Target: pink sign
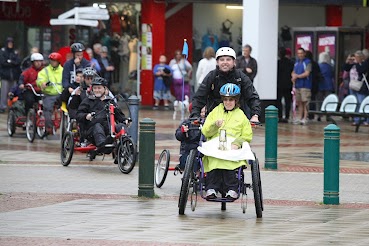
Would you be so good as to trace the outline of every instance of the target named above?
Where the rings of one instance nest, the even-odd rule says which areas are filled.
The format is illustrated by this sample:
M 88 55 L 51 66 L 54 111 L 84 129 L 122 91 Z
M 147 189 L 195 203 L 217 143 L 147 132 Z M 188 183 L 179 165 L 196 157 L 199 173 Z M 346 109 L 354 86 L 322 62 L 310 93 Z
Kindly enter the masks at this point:
M 323 52 L 328 52 L 330 55 L 333 60 L 335 56 L 336 40 L 336 36 L 333 34 L 319 34 L 318 37 L 318 55 Z
M 306 52 L 307 50 L 312 51 L 313 47 L 313 35 L 311 34 L 297 34 L 295 37 L 295 50 L 299 49 L 297 48 L 303 48 Z

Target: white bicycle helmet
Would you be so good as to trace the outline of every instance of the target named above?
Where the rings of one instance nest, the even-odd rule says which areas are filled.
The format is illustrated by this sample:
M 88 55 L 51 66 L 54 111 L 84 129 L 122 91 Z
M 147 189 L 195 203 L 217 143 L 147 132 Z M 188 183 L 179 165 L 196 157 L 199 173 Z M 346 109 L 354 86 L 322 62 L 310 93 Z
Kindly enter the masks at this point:
M 35 61 L 43 61 L 44 59 L 43 55 L 39 53 L 33 53 L 30 58 L 30 59 L 32 62 Z
M 236 53 L 232 48 L 228 47 L 222 47 L 218 49 L 216 53 L 216 59 L 217 59 L 222 56 L 229 56 L 235 59 L 236 59 Z

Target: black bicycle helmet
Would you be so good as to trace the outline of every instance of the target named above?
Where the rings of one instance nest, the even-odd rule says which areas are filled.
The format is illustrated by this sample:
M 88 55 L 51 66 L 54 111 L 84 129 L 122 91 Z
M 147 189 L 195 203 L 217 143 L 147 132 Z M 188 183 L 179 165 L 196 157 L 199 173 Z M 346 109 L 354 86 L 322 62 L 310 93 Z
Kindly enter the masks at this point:
M 75 71 L 76 74 L 81 73 L 83 73 L 83 68 L 77 68 Z
M 102 78 L 103 77 L 96 76 L 92 81 L 91 85 L 93 86 L 96 85 L 100 85 L 107 86 L 107 82 L 106 79 Z
M 73 43 L 70 47 L 72 52 L 74 53 L 79 52 L 81 52 L 85 50 L 85 46 L 83 44 L 79 43 Z
M 87 67 L 83 69 L 83 76 L 85 77 L 89 76 L 93 76 L 93 78 L 96 74 L 97 76 L 97 74 L 96 70 L 92 67 Z

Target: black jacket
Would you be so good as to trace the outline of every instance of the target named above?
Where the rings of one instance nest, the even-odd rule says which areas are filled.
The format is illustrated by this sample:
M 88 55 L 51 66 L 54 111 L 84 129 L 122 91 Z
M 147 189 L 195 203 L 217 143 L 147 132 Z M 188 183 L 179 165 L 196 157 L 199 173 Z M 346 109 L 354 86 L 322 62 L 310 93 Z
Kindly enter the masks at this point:
M 194 96 L 192 102 L 192 113 L 191 117 L 199 117 L 202 108 L 206 106 L 208 114 L 217 106 L 222 102 L 221 97 L 219 91 L 222 86 L 227 83 L 232 83 L 236 84 L 241 87 L 241 91 L 240 102 L 241 108 L 245 113 L 245 106 L 247 105 L 251 110 L 251 116 L 256 115 L 260 116 L 261 112 L 260 101 L 259 96 L 253 85 L 251 80 L 243 73 L 238 69 L 234 69 L 226 73 L 220 71 L 218 67 L 209 73 L 204 79 Z
M 21 73 L 20 66 L 20 62 L 21 62 L 17 52 L 13 49 L 10 49 L 6 47 L 2 47 L 0 51 L 0 76 L 2 79 L 9 80 L 18 80 Z
M 91 95 L 83 100 L 79 106 L 76 117 L 78 122 L 84 124 L 88 129 L 97 123 L 101 123 L 105 128 L 108 124 L 108 116 L 109 118 L 108 108 L 109 102 L 113 102 L 115 104 L 112 98 L 107 95 L 104 100 L 102 100 Z M 126 119 L 124 113 L 120 111 L 117 107 L 115 107 L 114 114 L 116 123 L 117 122 L 123 123 Z M 91 113 L 95 111 L 95 115 L 90 122 L 86 118 L 87 114 Z
M 239 69 L 250 78 L 251 81 L 253 82 L 257 74 L 257 60 L 250 56 L 248 64 L 246 64 L 245 57 L 243 56 L 238 56 L 236 60 L 236 68 Z M 251 74 L 246 71 L 246 68 L 250 68 L 252 70 Z
M 292 88 L 291 73 L 292 73 L 294 66 L 293 62 L 289 59 L 286 57 L 284 57 L 279 60 L 278 59 L 277 87 L 278 90 L 290 90 L 291 92 Z
M 180 154 L 182 154 L 189 153 L 191 149 L 196 149 L 199 145 L 200 138 L 201 136 L 201 132 L 198 125 L 192 125 L 190 119 L 189 121 L 188 119 L 183 121 L 177 129 L 175 135 L 176 139 L 181 142 L 180 149 Z M 183 133 L 181 130 L 182 125 L 186 125 L 191 129 L 186 133 Z M 199 128 L 197 129 L 192 129 L 190 128 Z

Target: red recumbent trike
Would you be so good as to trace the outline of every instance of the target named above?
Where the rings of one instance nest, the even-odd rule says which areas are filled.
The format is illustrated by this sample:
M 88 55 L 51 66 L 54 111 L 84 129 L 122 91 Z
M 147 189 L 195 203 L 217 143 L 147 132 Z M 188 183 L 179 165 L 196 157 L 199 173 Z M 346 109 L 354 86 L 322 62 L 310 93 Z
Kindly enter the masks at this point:
M 137 150 L 136 146 L 127 132 L 125 126 L 118 132 L 116 132 L 116 124 L 114 111 L 115 107 L 128 109 L 129 113 L 129 108 L 123 97 L 117 96 L 109 101 L 106 106 L 105 109 L 100 112 L 96 112 L 95 115 L 100 114 L 106 114 L 110 133 L 108 137 L 113 138 L 113 143 L 105 145 L 105 149 L 103 153 L 97 153 L 97 147 L 92 143 L 87 144 L 81 139 L 86 139 L 86 134 L 77 123 L 75 119 L 70 119 L 65 133 L 62 139 L 61 148 L 61 162 L 63 166 L 68 166 L 72 159 L 74 152 L 86 153 L 91 162 L 94 159 L 96 155 L 103 155 L 112 153 L 113 157 L 121 172 L 127 174 L 131 172 L 135 166 L 137 155 Z M 132 121 L 129 116 L 126 120 L 126 125 L 128 128 L 131 121 Z

